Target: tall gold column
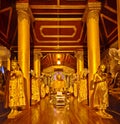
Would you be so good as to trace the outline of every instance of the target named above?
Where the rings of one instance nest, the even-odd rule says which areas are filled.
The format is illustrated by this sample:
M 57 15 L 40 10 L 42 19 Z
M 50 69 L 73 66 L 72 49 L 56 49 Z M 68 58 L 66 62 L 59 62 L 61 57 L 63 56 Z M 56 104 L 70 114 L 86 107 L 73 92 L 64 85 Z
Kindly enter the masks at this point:
M 120 0 L 117 0 L 117 17 L 118 29 L 118 47 L 120 50 L 120 13 L 119 15 L 120 9 Z
M 41 59 L 43 55 L 41 54 L 43 53 L 39 53 L 39 62 L 40 60 L 39 65 L 39 75 L 41 75 Z
M 40 58 L 41 60 L 42 54 L 40 53 L 34 53 L 34 70 L 37 77 L 39 77 L 41 73 L 41 63 Z
M 41 76 L 40 75 L 40 71 L 39 68 L 40 70 L 40 65 L 39 54 L 35 53 L 34 56 L 34 71 L 37 77 Z
M 89 89 L 88 87 L 89 91 L 89 103 L 91 106 L 91 97 L 92 93 L 91 82 L 93 78 L 94 73 L 96 73 L 97 69 L 100 64 L 100 43 L 99 38 L 100 40 L 99 33 L 99 12 L 101 8 L 101 3 L 99 2 L 89 2 L 88 5 L 87 23 L 87 38 L 88 54 L 88 70 L 90 71 L 89 76 Z
M 80 82 L 80 76 L 82 69 L 83 71 L 84 63 L 83 65 L 84 61 L 83 56 L 83 51 L 76 51 L 75 56 L 77 59 L 77 80 L 74 84 L 74 96 L 77 97 L 78 97 L 78 90 Z
M 7 70 L 11 71 L 10 70 L 10 58 L 7 58 Z
M 83 70 L 84 66 L 84 62 L 83 51 L 77 51 L 75 54 L 76 59 L 77 57 L 77 73 L 78 79 L 76 80 L 80 80 L 80 74 Z
M 30 73 L 29 75 L 30 69 L 30 20 L 29 11 L 29 7 L 28 3 L 17 3 L 16 5 L 18 16 L 18 63 L 19 63 L 22 70 L 25 78 L 26 80 L 26 88 L 27 96 L 28 108 L 30 105 Z

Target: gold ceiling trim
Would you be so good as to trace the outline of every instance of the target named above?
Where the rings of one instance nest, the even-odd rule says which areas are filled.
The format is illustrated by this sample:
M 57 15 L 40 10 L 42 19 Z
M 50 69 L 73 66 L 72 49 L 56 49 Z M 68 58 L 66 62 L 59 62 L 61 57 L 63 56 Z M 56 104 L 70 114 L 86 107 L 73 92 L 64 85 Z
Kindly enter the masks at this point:
M 74 45 L 70 46 L 71 45 L 67 46 L 69 45 L 65 46 L 59 46 L 59 48 L 71 48 L 69 47 L 75 48 L 79 48 L 84 46 L 77 46 L 79 45 L 74 46 L 76 45 L 72 46 Z M 56 48 L 56 46 L 46 45 L 44 46 L 35 46 L 35 48 Z
M 39 18 L 34 20 L 41 21 L 81 21 L 81 18 L 53 18 L 55 19 L 51 18 Z M 48 41 L 41 41 L 37 38 L 36 33 L 34 27 L 33 29 L 33 33 L 36 40 L 36 42 L 41 43 L 54 43 L 58 42 L 56 38 L 56 40 Z M 76 40 L 70 40 L 72 41 L 68 40 L 70 41 L 60 40 L 61 43 L 69 43 L 67 42 L 72 43 L 79 43 L 82 36 L 84 25 L 78 39 Z
M 74 53 L 75 52 L 75 50 L 60 50 L 59 52 L 57 50 L 40 50 L 41 53 Z M 81 48 L 81 50 L 83 50 L 83 48 Z M 37 51 L 39 53 L 39 50 Z M 80 48 L 79 48 L 80 49 Z
M 116 31 L 117 31 L 118 28 L 116 27 L 108 36 L 108 38 Z
M 115 41 L 113 40 L 119 36 L 117 34 L 109 40 L 109 43 L 112 43 L 112 41 Z
M 33 33 L 37 43 L 57 43 L 58 41 L 56 37 L 56 40 L 48 41 L 40 41 L 37 37 L 35 31 L 35 29 L 33 29 Z M 66 40 L 61 40 L 58 42 L 65 43 L 79 43 L 81 36 L 80 34 L 80 37 L 76 40 L 72 40 L 70 41 L 71 40 L 64 41 Z
M 82 21 L 82 18 L 35 18 L 35 21 Z
M 112 19 L 112 18 L 109 17 L 103 14 L 101 14 L 101 16 L 110 21 L 114 23 L 115 24 L 117 24 L 117 21 Z
M 117 11 L 114 9 L 106 5 L 104 7 L 110 11 L 116 14 L 117 14 Z
M 117 13 L 117 10 L 116 10 L 111 7 L 110 6 L 108 2 L 108 0 L 106 0 L 105 3 L 104 7 L 110 11 L 114 13 Z M 116 0 L 116 1 L 117 1 L 118 0 Z
M 85 9 L 86 7 L 86 5 L 30 5 L 30 8 L 33 9 Z
M 111 22 L 115 24 L 117 24 L 117 21 L 112 19 L 109 17 L 103 14 L 101 14 L 101 18 L 103 25 L 103 26 L 105 33 L 106 37 L 109 38 L 113 33 L 116 29 L 115 29 L 108 35 L 105 25 L 104 20 L 104 18 Z
M 71 25 L 68 26 L 64 25 L 43 25 L 40 27 L 40 31 L 41 35 L 45 38 L 49 38 L 47 37 L 52 38 L 57 38 L 55 37 L 60 38 L 73 38 L 75 35 L 77 30 L 75 26 Z M 44 29 L 58 29 L 56 30 L 65 29 L 63 28 L 68 29 L 73 29 L 73 33 L 68 35 L 67 34 L 65 35 L 58 34 L 54 35 L 48 35 L 43 32 Z
M 51 65 L 53 66 L 45 67 L 43 70 L 43 72 L 46 73 L 53 73 L 55 68 L 60 69 L 62 68 L 63 69 L 63 73 L 68 74 L 66 75 L 70 74 L 75 73 L 75 67 L 72 66 L 70 67 L 66 65 L 56 66 L 58 65 Z
M 78 50 L 85 50 L 83 49 L 87 47 L 83 46 L 60 46 L 60 48 L 64 48 L 58 51 L 56 48 L 56 46 L 34 46 L 34 50 L 38 52 L 39 52 L 43 53 L 41 52 L 47 53 L 51 53 L 49 52 L 54 53 L 59 53 L 57 52 L 64 53 L 68 53 L 66 52 L 71 53 L 72 53 Z M 48 50 L 43 49 L 46 48 L 52 48 Z M 63 49 L 64 49 L 64 50 L 63 51 Z
M 0 14 L 7 12 L 9 12 L 8 22 L 7 27 L 6 33 L 3 33 L 0 29 L 0 33 L 7 39 L 10 28 L 10 25 L 12 13 L 13 9 L 12 11 L 12 7 L 10 7 L 0 10 Z
M 43 13 L 37 12 L 33 12 L 34 15 L 83 15 L 85 13 L 81 12 L 76 13 L 78 12 L 74 13 L 69 12 L 67 13 L 61 13 L 63 12 L 55 13 L 51 13 L 53 12 L 48 13 L 44 12 L 45 13 L 41 12 Z

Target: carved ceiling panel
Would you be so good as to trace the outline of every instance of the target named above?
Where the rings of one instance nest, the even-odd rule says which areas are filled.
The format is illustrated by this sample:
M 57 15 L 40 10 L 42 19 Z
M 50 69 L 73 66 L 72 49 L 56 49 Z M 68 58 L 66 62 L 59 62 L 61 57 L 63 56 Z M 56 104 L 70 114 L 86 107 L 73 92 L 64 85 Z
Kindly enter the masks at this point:
M 29 3 L 30 7 L 34 20 L 35 21 L 31 23 L 31 47 L 32 47 L 39 50 L 43 52 L 49 53 L 57 51 L 65 52 L 73 52 L 79 50 L 85 50 L 85 53 L 87 53 L 87 31 L 86 23 L 83 17 L 84 17 L 85 11 L 87 7 L 87 3 L 89 2 L 93 2 L 97 1 L 102 2 L 99 25 L 100 29 L 100 42 L 101 48 L 108 48 L 110 44 L 111 44 L 117 41 L 118 37 L 117 24 L 117 9 L 116 0 L 62 0 L 29 0 Z M 17 30 L 17 14 L 15 5 L 16 1 L 16 0 L 10 0 L 12 1 L 4 0 L 5 1 L 1 3 L 0 10 L 0 44 L 1 44 L 8 47 L 8 48 L 12 48 L 17 51 L 17 41 L 18 37 Z M 54 65 L 53 57 L 48 56 L 49 60 L 48 65 L 52 64 Z M 65 57 L 63 57 L 65 62 L 66 61 L 69 65 L 69 63 L 73 63 L 76 61 L 72 62 L 68 60 L 70 59 L 65 59 Z M 28 2 L 28 0 L 17 0 L 18 3 L 19 2 Z M 87 54 L 85 56 L 85 62 L 87 66 Z

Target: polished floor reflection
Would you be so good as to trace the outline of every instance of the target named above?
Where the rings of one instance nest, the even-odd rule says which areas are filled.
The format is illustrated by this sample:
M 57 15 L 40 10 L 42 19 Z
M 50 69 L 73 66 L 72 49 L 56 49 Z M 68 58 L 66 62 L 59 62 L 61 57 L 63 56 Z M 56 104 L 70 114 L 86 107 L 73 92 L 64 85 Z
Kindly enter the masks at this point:
M 114 117 L 111 119 L 104 119 L 98 116 L 94 111 L 95 110 L 91 110 L 88 106 L 84 104 L 78 103 L 77 99 L 70 97 L 69 100 L 70 102 L 64 106 L 60 107 L 59 106 L 55 106 L 51 103 L 49 98 L 47 96 L 46 98 L 41 100 L 39 104 L 31 107 L 29 111 L 26 111 L 20 116 L 15 119 L 6 119 L 1 122 L 0 123 L 1 124 L 120 124 L 120 121 L 118 120 Z

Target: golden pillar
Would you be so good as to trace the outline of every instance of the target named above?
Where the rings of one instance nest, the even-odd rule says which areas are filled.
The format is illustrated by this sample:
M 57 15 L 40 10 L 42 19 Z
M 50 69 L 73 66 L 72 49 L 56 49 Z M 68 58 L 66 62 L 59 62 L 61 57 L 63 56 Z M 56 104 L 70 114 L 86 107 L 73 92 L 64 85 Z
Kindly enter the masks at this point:
M 100 43 L 99 38 L 100 40 L 99 35 L 99 12 L 101 8 L 101 3 L 99 2 L 89 2 L 88 5 L 87 21 L 87 38 L 88 54 L 88 70 L 90 71 L 89 76 L 89 89 L 88 87 L 89 91 L 89 104 L 91 104 L 91 97 L 92 93 L 91 82 L 93 78 L 93 76 L 96 72 L 98 67 L 100 64 Z
M 75 53 L 75 57 L 77 58 L 77 78 L 78 82 L 80 79 L 80 75 L 83 70 L 84 66 L 84 62 L 83 51 L 78 51 Z
M 120 50 L 120 13 L 119 15 L 120 7 L 120 0 L 117 0 L 117 17 L 118 29 L 118 47 Z
M 41 63 L 40 58 L 41 60 L 42 54 L 40 53 L 34 53 L 34 70 L 37 77 L 39 77 L 41 73 Z
M 10 70 L 10 58 L 7 58 L 7 70 L 11 71 Z
M 78 51 L 75 53 L 75 57 L 77 58 L 77 82 L 74 83 L 74 96 L 77 97 L 78 97 L 79 86 L 80 82 L 81 73 L 84 67 L 84 60 L 83 55 L 83 51 Z
M 28 107 L 29 109 L 30 103 L 30 73 L 29 75 L 30 69 L 30 20 L 29 11 L 29 7 L 28 3 L 17 3 L 16 5 L 18 16 L 18 62 L 21 68 L 24 75 L 25 81 L 26 79 L 25 85 L 26 83 L 27 101 Z
M 35 52 L 34 57 L 34 71 L 36 75 L 36 77 L 39 77 L 40 76 L 40 72 L 39 68 L 40 70 L 40 65 L 39 54 L 36 54 Z

